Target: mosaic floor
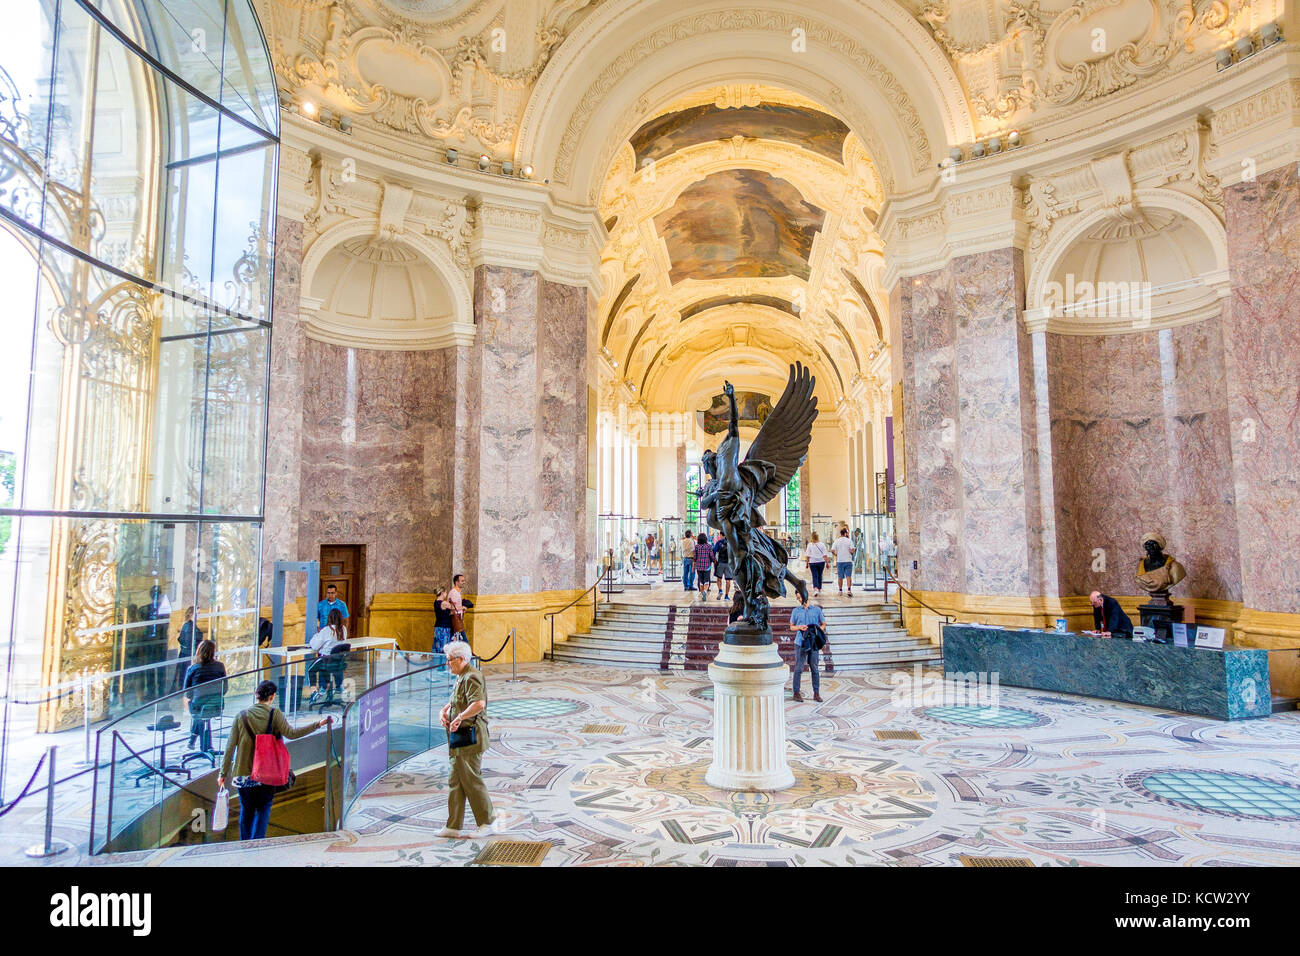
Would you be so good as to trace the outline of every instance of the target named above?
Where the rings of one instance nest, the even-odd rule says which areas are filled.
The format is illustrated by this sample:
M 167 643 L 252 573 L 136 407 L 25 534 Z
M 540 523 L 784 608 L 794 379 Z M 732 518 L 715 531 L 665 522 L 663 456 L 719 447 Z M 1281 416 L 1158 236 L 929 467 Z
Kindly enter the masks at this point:
M 996 703 L 907 698 L 911 674 L 884 672 L 823 679 L 824 704 L 788 704 L 790 761 L 798 783 L 780 793 L 731 793 L 710 788 L 703 781 L 710 757 L 711 686 L 703 675 L 660 676 L 618 669 L 535 664 L 522 670 L 524 682 L 508 686 L 503 673 L 488 672 L 493 739 L 484 768 L 506 839 L 551 841 L 544 865 L 958 865 L 964 855 L 1023 858 L 1037 865 L 1294 865 L 1300 862 L 1300 789 L 1294 773 L 1300 757 L 1300 712 L 1265 720 L 1225 723 L 1128 705 L 1002 687 Z M 185 847 L 73 862 L 161 865 L 349 865 L 468 864 L 486 840 L 449 841 L 432 836 L 445 823 L 446 759 L 439 750 L 411 761 L 377 781 L 359 802 L 345 832 L 243 844 Z M 877 739 L 877 731 L 915 731 L 920 740 Z

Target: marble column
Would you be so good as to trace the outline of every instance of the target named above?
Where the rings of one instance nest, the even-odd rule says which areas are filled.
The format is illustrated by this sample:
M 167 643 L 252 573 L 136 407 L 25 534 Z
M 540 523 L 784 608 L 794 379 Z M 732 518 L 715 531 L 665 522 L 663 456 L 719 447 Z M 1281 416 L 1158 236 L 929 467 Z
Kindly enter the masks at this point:
M 546 593 L 583 589 L 588 560 L 587 469 L 587 293 L 585 288 L 550 282 L 534 271 L 485 264 L 474 271 L 474 310 L 478 331 L 475 344 L 457 354 L 456 487 L 454 530 L 456 568 L 466 573 L 477 604 L 473 615 L 475 651 L 492 654 L 510 627 L 516 627 L 520 659 L 535 659 L 547 647 L 539 640 Z
M 1240 556 L 1242 600 L 1246 609 L 1237 632 L 1266 646 L 1300 646 L 1300 565 L 1295 556 L 1300 549 L 1300 485 L 1296 477 L 1296 463 L 1300 458 L 1300 351 L 1297 347 L 1296 301 L 1300 288 L 1300 188 L 1294 163 L 1225 190 L 1231 293 L 1223 334 Z M 1300 692 L 1299 673 L 1291 682 L 1291 692 Z
M 280 215 L 276 224 L 270 378 L 262 553 L 261 604 L 271 604 L 273 561 L 278 560 L 297 560 L 301 491 L 303 356 L 305 337 L 300 317 L 301 272 L 303 249 L 303 222 Z M 302 583 L 291 581 L 288 596 L 301 596 Z
M 1046 398 L 1045 370 L 1035 363 L 1033 346 L 1020 319 L 1024 298 L 1023 262 L 1019 251 L 1007 248 L 960 257 L 934 273 L 902 280 L 898 291 L 902 322 L 910 546 L 903 555 L 920 561 L 912 585 L 931 593 L 965 595 L 993 609 L 1029 611 L 1028 598 L 1056 594 L 1056 578 L 1044 555 L 1041 463 L 1037 459 Z

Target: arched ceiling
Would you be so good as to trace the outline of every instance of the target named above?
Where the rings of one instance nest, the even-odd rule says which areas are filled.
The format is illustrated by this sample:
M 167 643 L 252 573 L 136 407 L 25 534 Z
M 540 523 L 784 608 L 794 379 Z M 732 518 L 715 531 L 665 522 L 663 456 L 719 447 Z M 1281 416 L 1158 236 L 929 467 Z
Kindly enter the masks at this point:
M 617 153 L 601 195 L 601 214 L 611 229 L 603 264 L 606 291 L 600 303 L 601 346 L 611 371 L 651 410 L 696 411 L 692 403 L 717 390 L 716 377 L 734 372 L 721 358 L 748 356 L 754 384 L 781 393 L 787 363 L 799 359 L 813 366 L 823 407 L 830 413 L 866 372 L 866 360 L 880 348 L 888 324 L 880 316 L 887 301 L 878 288 L 881 244 L 873 225 L 884 194 L 881 179 L 865 148 L 844 122 L 817 103 L 788 91 L 755 85 L 708 88 L 677 100 L 644 121 Z

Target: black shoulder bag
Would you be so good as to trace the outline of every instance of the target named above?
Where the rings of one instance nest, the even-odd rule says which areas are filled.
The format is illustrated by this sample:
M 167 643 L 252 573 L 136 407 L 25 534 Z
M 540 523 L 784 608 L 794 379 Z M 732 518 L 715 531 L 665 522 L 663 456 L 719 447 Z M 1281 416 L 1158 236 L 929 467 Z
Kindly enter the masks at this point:
M 467 726 L 464 722 L 457 731 L 447 730 L 448 749 L 452 750 L 475 745 L 478 741 L 476 729 L 477 718 Z

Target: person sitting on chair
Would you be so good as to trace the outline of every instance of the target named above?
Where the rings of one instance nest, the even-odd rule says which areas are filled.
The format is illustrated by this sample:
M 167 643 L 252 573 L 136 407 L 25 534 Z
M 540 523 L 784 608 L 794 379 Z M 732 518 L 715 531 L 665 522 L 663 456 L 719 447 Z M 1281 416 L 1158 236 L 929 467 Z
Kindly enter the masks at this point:
M 191 719 L 189 746 L 193 749 L 197 739 L 199 751 L 212 751 L 210 720 L 218 710 L 226 692 L 226 669 L 223 663 L 216 660 L 216 643 L 209 639 L 205 639 L 200 642 L 184 678 L 183 686 L 186 692 Z
M 347 642 L 347 630 L 344 624 L 341 611 L 335 607 L 329 611 L 326 625 L 310 640 L 309 645 L 316 655 L 308 670 L 320 676 L 320 683 L 315 693 L 325 692 L 331 688 L 331 681 L 329 673 L 320 667 L 320 663 L 333 652 L 337 646 Z M 341 680 L 337 688 L 342 691 Z

